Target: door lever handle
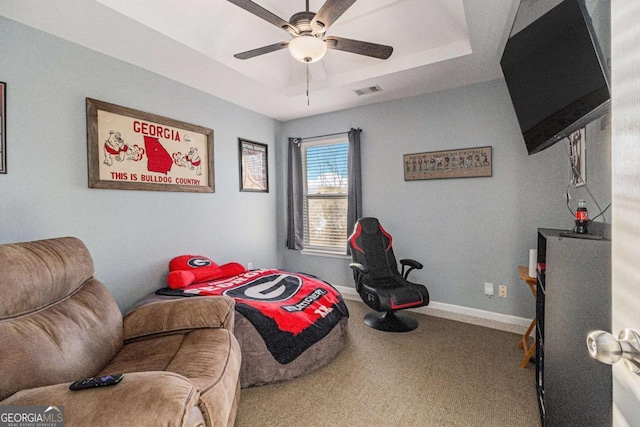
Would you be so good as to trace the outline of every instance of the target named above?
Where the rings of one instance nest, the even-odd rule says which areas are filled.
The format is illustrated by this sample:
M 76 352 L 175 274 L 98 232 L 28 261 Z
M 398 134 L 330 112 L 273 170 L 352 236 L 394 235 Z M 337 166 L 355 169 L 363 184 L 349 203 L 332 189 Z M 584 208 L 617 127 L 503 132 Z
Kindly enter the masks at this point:
M 620 331 L 618 338 L 607 332 L 603 331 L 595 331 L 588 334 L 587 339 L 587 347 L 591 357 L 603 363 L 611 365 L 623 359 L 627 368 L 638 375 L 640 375 L 640 335 L 635 331 L 631 329 L 624 329 Z

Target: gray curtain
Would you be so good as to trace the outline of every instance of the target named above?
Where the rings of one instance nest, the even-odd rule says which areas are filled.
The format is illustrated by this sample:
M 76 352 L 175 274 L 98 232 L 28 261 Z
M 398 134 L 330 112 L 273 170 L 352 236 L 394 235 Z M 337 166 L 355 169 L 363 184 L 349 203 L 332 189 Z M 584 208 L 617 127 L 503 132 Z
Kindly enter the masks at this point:
M 300 250 L 303 249 L 304 230 L 303 225 L 303 185 L 302 172 L 301 147 L 301 138 L 289 138 L 288 153 L 287 180 L 287 248 Z
M 348 138 L 349 142 L 348 149 L 348 199 L 347 222 L 347 230 L 349 236 L 352 232 L 356 221 L 362 217 L 362 193 L 361 170 L 360 137 L 361 129 L 352 129 L 348 133 Z M 347 253 L 351 252 L 347 244 Z

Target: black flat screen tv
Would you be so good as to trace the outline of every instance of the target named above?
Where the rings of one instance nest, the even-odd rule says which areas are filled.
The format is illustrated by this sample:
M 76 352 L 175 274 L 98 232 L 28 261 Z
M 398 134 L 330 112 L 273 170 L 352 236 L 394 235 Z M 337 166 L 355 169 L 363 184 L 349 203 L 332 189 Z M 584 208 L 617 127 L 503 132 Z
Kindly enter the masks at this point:
M 533 154 L 545 149 L 610 110 L 610 92 L 608 82 L 608 74 L 603 66 L 603 53 L 594 35 L 594 28 L 584 4 L 579 0 L 565 0 L 525 27 L 512 34 L 506 44 L 501 60 L 501 66 L 528 152 Z

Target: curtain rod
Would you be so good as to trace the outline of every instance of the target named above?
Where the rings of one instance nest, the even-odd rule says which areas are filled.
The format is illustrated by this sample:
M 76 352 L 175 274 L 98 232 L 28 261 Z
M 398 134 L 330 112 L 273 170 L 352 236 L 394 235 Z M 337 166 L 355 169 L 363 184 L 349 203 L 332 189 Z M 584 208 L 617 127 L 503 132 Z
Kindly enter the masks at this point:
M 322 138 L 339 135 L 347 134 L 350 132 L 348 131 L 344 132 L 341 132 L 323 135 L 310 137 L 304 138 L 300 138 L 301 141 L 312 139 Z M 354 130 L 359 130 L 357 131 L 362 132 L 362 129 L 358 128 Z M 354 129 L 353 127 L 352 130 Z

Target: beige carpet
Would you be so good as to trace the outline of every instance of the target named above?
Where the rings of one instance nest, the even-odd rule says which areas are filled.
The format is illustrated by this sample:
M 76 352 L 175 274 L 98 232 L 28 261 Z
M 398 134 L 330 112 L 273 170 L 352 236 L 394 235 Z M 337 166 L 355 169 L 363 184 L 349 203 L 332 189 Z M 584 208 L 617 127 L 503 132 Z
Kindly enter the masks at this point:
M 236 423 L 237 427 L 298 426 L 498 426 L 515 427 L 540 426 L 534 382 L 535 370 L 532 362 L 525 370 L 519 367 L 523 354 L 516 346 L 520 337 L 515 334 L 408 312 L 420 322 L 418 329 L 407 333 L 385 333 L 368 328 L 361 319 L 369 310 L 362 302 L 347 301 L 350 314 L 348 340 L 344 350 L 332 364 L 316 372 L 289 382 L 242 390 Z

